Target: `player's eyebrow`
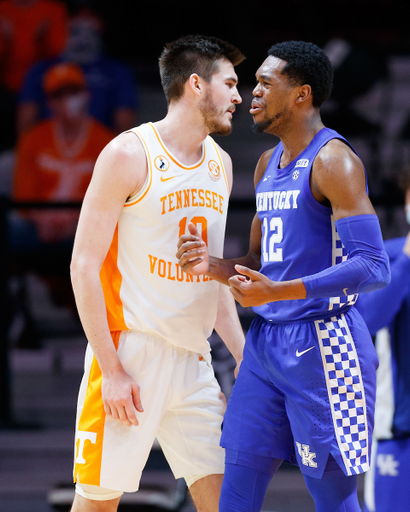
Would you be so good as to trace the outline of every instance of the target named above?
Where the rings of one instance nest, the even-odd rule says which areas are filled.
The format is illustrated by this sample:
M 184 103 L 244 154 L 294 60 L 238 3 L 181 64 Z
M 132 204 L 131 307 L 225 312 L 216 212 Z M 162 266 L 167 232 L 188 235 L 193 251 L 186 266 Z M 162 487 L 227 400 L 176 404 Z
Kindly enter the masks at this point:
M 266 74 L 258 74 L 260 75 L 256 75 L 256 79 L 258 80 L 263 79 L 261 80 L 269 81 L 271 80 L 271 76 Z

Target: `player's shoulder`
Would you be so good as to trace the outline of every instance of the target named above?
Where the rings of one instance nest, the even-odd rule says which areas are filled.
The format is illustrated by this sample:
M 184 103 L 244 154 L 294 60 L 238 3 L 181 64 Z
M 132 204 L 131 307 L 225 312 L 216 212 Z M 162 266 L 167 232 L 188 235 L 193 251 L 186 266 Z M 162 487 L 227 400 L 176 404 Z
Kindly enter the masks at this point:
M 228 152 L 221 147 L 213 138 L 209 137 L 207 139 L 212 141 L 215 145 L 225 165 L 228 163 L 231 164 L 232 160 L 231 157 Z
M 118 158 L 133 158 L 138 157 L 145 154 L 144 148 L 139 136 L 132 130 L 121 133 L 112 139 L 106 147 L 107 151 L 106 152 L 111 156 Z
M 314 168 L 322 168 L 330 173 L 334 169 L 338 171 L 344 168 L 347 170 L 351 170 L 355 168 L 363 169 L 363 165 L 359 157 L 347 143 L 341 139 L 335 138 L 329 141 L 319 150 L 314 162 Z
M 256 188 L 256 186 L 259 182 L 263 176 L 269 163 L 274 152 L 276 148 L 276 146 L 272 148 L 271 148 L 263 153 L 260 157 L 256 166 L 254 177 L 254 185 Z
M 210 137 L 209 137 L 205 140 L 209 140 L 211 139 L 217 149 L 218 152 L 221 158 L 224 169 L 226 172 L 228 179 L 229 182 L 232 183 L 232 166 L 233 168 L 232 160 L 228 152 L 223 149 L 215 140 Z
M 108 142 L 99 155 L 96 168 L 102 167 L 106 169 L 116 169 L 117 172 L 134 174 L 138 170 L 144 172 L 147 168 L 147 162 L 144 148 L 138 136 L 131 131 L 121 133 Z
M 276 148 L 276 146 L 274 146 L 266 151 L 260 156 L 258 164 L 260 163 L 260 165 L 264 165 L 265 167 L 266 168 Z

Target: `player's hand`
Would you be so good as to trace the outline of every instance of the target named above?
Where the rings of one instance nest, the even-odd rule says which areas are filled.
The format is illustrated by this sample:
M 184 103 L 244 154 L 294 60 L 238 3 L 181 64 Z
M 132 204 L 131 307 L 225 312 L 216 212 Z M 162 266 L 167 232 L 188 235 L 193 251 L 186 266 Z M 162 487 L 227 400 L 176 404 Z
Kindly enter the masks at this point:
M 140 395 L 140 386 L 124 371 L 111 376 L 103 376 L 102 387 L 102 396 L 104 408 L 106 414 L 128 426 L 138 426 L 139 424 L 135 411 L 144 412 L 141 402 Z
M 179 261 L 179 265 L 183 271 L 193 275 L 202 275 L 209 271 L 209 254 L 208 249 L 205 243 L 202 239 L 195 225 L 191 221 L 188 225 L 189 234 L 181 236 L 177 245 L 178 249 L 176 256 Z
M 272 288 L 273 282 L 268 278 L 259 272 L 250 269 L 241 265 L 235 265 L 235 269 L 239 274 L 228 279 L 230 290 L 236 300 L 244 307 L 259 306 L 272 301 Z

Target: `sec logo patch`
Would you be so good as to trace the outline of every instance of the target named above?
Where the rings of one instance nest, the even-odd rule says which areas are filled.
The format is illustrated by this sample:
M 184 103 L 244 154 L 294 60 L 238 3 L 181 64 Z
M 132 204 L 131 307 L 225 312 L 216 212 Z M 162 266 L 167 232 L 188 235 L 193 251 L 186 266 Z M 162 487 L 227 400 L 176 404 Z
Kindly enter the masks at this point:
M 216 161 L 212 160 L 211 159 L 208 163 L 209 170 L 210 176 L 213 181 L 217 181 L 220 179 L 221 173 L 220 167 L 218 163 Z

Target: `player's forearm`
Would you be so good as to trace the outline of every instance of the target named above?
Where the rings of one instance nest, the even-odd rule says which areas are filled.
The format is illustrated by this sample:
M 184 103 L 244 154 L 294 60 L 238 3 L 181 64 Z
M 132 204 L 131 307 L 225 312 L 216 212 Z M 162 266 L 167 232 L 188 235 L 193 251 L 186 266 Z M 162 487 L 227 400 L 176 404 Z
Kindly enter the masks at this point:
M 232 294 L 229 291 L 228 287 L 221 285 L 219 293 L 217 318 L 215 325 L 215 329 L 238 364 L 243 359 L 243 350 L 245 339 L 242 327 L 240 323 L 235 304 Z
M 270 281 L 270 289 L 268 293 L 269 300 L 265 302 L 274 302 L 286 300 L 291 300 L 306 299 L 306 289 L 302 279 L 289 280 L 291 281 L 276 282 Z
M 376 215 L 361 215 L 337 220 L 336 225 L 340 238 L 350 257 L 347 261 L 333 266 L 314 275 L 304 277 L 303 281 L 306 287 L 307 298 L 319 298 L 351 295 L 357 293 L 365 293 L 382 288 L 390 282 L 390 270 L 388 258 L 385 251 L 379 224 Z
M 79 314 L 86 336 L 100 367 L 103 374 L 108 375 L 122 370 L 122 366 L 119 360 L 110 332 L 107 319 L 107 315 L 103 292 L 99 275 L 98 270 L 89 271 L 90 269 L 77 265 L 72 265 L 71 270 L 71 275 L 74 293 Z
M 231 276 L 238 274 L 235 269 L 235 265 L 242 265 L 252 269 L 253 270 L 260 270 L 260 259 L 259 259 L 249 254 L 242 257 L 231 259 L 223 259 L 210 256 L 209 259 L 209 269 L 206 275 L 225 285 L 229 285 L 228 281 Z

